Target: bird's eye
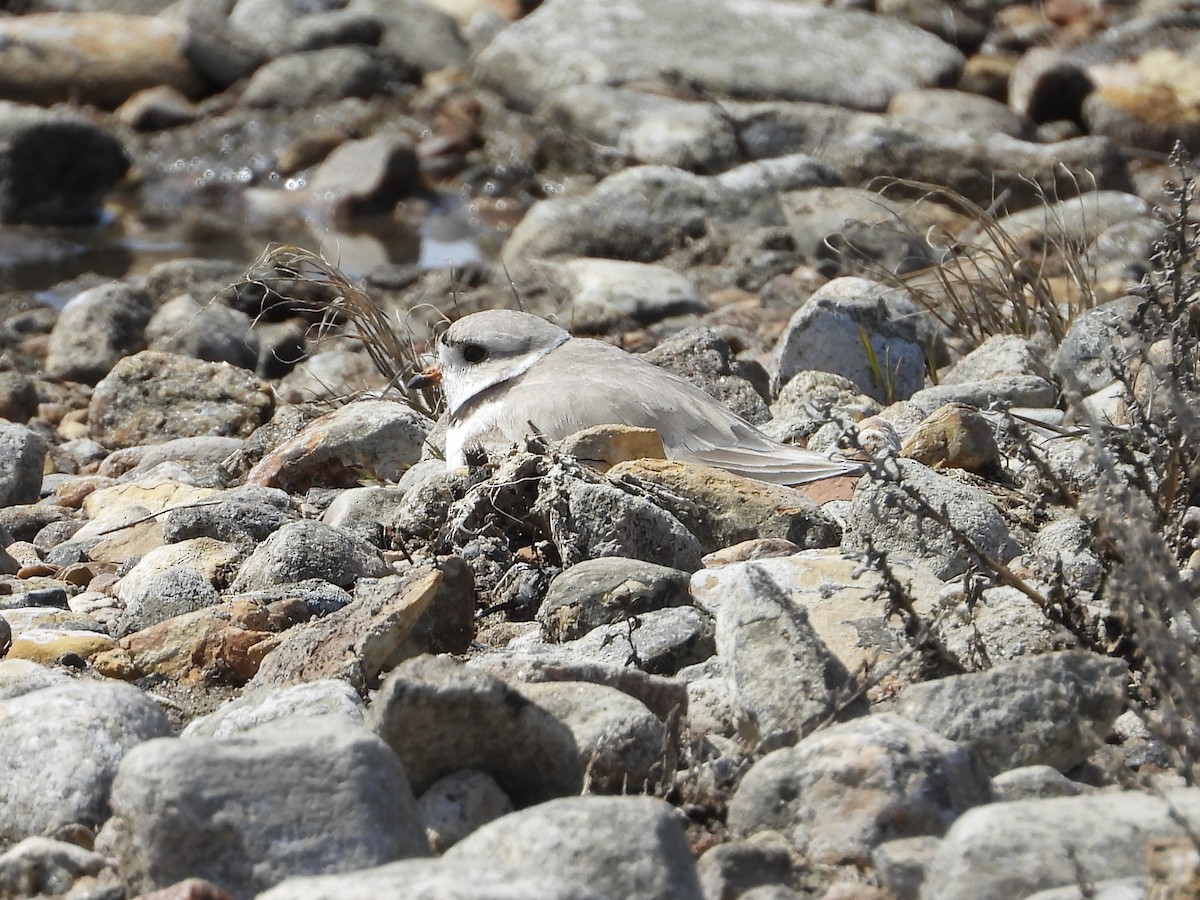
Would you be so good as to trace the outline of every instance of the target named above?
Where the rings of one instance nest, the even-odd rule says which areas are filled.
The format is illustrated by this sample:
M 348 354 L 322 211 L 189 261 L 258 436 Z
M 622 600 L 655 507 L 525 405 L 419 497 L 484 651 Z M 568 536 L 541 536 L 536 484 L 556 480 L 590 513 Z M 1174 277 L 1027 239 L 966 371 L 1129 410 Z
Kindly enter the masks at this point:
M 467 343 L 462 346 L 462 357 L 468 363 L 473 364 L 481 362 L 488 357 L 488 351 L 484 346 L 474 343 Z

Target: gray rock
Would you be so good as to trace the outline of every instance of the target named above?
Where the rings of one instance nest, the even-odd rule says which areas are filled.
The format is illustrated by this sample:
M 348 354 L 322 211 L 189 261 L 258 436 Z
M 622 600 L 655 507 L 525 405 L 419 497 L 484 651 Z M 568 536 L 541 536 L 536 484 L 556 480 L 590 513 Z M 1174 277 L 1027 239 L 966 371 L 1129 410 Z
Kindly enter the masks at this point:
M 810 736 L 794 747 L 777 750 L 755 763 L 743 778 L 731 802 L 728 821 L 732 833 L 744 836 L 766 828 L 788 835 L 796 851 L 818 863 L 868 865 L 874 848 L 887 841 L 919 835 L 941 835 L 962 813 L 991 799 L 989 778 L 965 749 L 897 715 L 876 714 L 835 726 Z
M 0 702 L 51 686 L 72 682 L 71 676 L 59 669 L 52 669 L 24 659 L 1 659 L 0 664 Z
M 193 720 L 183 730 L 181 738 L 224 738 L 245 733 L 268 723 L 291 716 L 339 718 L 349 725 L 362 725 L 364 718 L 365 705 L 355 690 L 343 681 L 329 679 L 275 689 L 252 690 L 225 704 L 209 715 Z
M 580 759 L 586 760 L 584 793 L 621 794 L 649 794 L 671 774 L 665 768 L 672 754 L 665 741 L 666 730 L 662 722 L 645 706 L 629 695 L 612 687 L 584 682 L 543 682 L 517 685 L 523 696 L 551 714 L 568 727 L 574 736 Z
M 211 363 L 171 354 L 145 351 L 121 359 L 94 389 L 88 410 L 89 435 L 109 449 L 157 443 L 173 438 L 212 435 L 245 437 L 270 418 L 274 403 L 268 385 L 245 370 L 225 364 Z
M 146 327 L 145 333 L 148 349 L 215 362 L 226 362 L 252 371 L 256 369 L 260 353 L 259 339 L 252 327 L 252 320 L 245 313 L 211 301 L 199 302 L 191 295 L 181 294 L 159 307 Z
M 374 485 L 365 487 L 350 488 L 340 492 L 322 515 L 322 521 L 333 527 L 344 528 L 356 523 L 373 522 L 389 526 L 394 523 L 407 491 L 397 485 Z
M 281 399 L 288 403 L 298 404 L 344 397 L 384 389 L 386 381 L 365 352 L 355 350 L 339 349 L 335 346 L 324 349 L 316 346 L 311 353 L 301 345 L 298 364 L 281 379 L 279 390 Z
M 929 864 L 934 857 L 941 843 L 940 838 L 929 835 L 921 835 L 888 841 L 876 847 L 872 855 L 872 862 L 882 886 L 900 900 L 917 900 Z
M 199 109 L 184 93 L 169 85 L 159 85 L 137 91 L 121 104 L 115 114 L 119 121 L 136 132 L 155 132 L 193 123 L 199 116 Z
M 1075 317 L 1067 334 L 1059 346 L 1052 364 L 1053 373 L 1069 392 L 1088 395 L 1108 386 L 1114 379 L 1114 366 L 1119 370 L 1128 354 L 1138 352 L 1138 343 L 1133 325 L 1133 318 L 1141 299 L 1131 295 L 1114 300 L 1091 309 Z
M 450 67 L 468 67 L 467 48 L 456 22 L 441 9 L 420 0 L 351 0 L 346 6 L 350 11 L 368 15 L 381 23 L 385 27 L 378 46 L 390 58 L 424 72 L 434 71 Z
M 647 797 L 611 798 L 588 796 L 554 800 L 510 814 L 481 828 L 449 850 L 443 859 L 452 864 L 486 863 L 499 879 L 528 872 L 529 859 L 537 859 L 539 872 L 581 884 L 606 897 L 637 897 L 646 900 L 701 900 L 703 896 L 679 813 L 663 801 Z
M 350 216 L 365 216 L 389 213 L 400 200 L 422 191 L 417 157 L 412 142 L 401 134 L 380 133 L 368 138 L 343 143 L 322 162 L 313 174 L 310 183 L 311 196 L 319 202 Z
M 350 587 L 360 577 L 380 577 L 391 573 L 391 569 L 374 546 L 348 533 L 311 520 L 301 520 L 284 525 L 272 533 L 244 562 L 232 586 L 234 592 L 252 591 L 314 578 L 321 578 L 340 587 Z
M 991 775 L 1022 766 L 1042 764 L 1065 770 L 1081 763 L 1100 745 L 1124 705 L 1128 672 L 1124 662 L 1088 653 L 1054 653 L 997 665 L 986 672 L 972 673 L 909 686 L 897 701 L 896 712 L 971 749 Z
M 806 156 L 788 156 L 735 168 L 721 175 L 704 178 L 679 169 L 662 166 L 643 166 L 624 169 L 604 179 L 589 194 L 539 201 L 513 230 L 502 251 L 505 260 L 515 265 L 526 260 L 558 256 L 611 258 L 648 263 L 658 261 L 688 242 L 703 236 L 712 226 L 742 230 L 755 226 L 784 224 L 777 194 L 783 191 L 837 183 L 837 176 L 828 165 Z
M 993 335 L 939 374 L 939 384 L 944 386 L 983 381 L 1004 376 L 1023 376 L 1034 375 L 1044 378 L 1049 377 L 1049 368 L 1044 356 L 1044 351 L 1025 338 L 1015 335 Z
M 761 424 L 771 417 L 764 398 L 769 390 L 767 375 L 760 365 L 738 359 L 731 346 L 714 331 L 707 328 L 693 328 L 674 335 L 647 353 L 644 358 L 692 382 L 752 423 Z
M 118 620 L 114 634 L 119 638 L 177 616 L 217 604 L 222 599 L 216 589 L 204 575 L 194 569 L 183 566 L 173 566 L 153 575 L 141 583 L 138 589 L 130 592 L 126 598 L 126 608 Z
M 909 397 L 925 384 L 924 352 L 915 321 L 922 314 L 914 302 L 903 293 L 864 279 L 844 278 L 832 281 L 816 291 L 790 321 L 772 356 L 770 367 L 776 391 L 799 372 L 815 369 L 839 374 L 851 380 L 863 393 L 888 402 Z M 864 331 L 879 365 L 878 373 L 873 370 L 861 336 Z
M 976 140 L 985 141 L 993 134 L 1003 134 L 1013 138 L 1029 139 L 1032 135 L 1031 122 L 1006 105 L 990 98 L 960 90 L 930 89 L 913 89 L 899 92 L 892 97 L 887 109 L 888 115 L 915 128 L 934 127 L 965 132 Z
M 265 540 L 277 529 L 297 518 L 291 498 L 281 490 L 253 485 L 243 485 L 210 498 L 204 505 L 184 506 L 168 510 L 161 518 L 164 540 L 169 544 L 195 538 L 208 537 L 231 543 L 248 552 Z
M 242 95 L 242 102 L 248 106 L 294 110 L 351 97 L 370 97 L 378 91 L 383 81 L 383 70 L 372 51 L 359 47 L 343 46 L 287 55 L 270 61 L 255 72 Z
M 1058 392 L 1053 384 L 1044 377 L 1035 375 L 1017 375 L 1013 376 L 996 376 L 986 380 L 972 381 L 960 381 L 949 384 L 941 384 L 918 390 L 906 400 L 922 416 L 928 416 L 946 404 L 963 404 L 982 410 L 1017 408 L 1040 408 L 1053 406 L 1058 401 Z
M 1095 791 L 1091 786 L 1070 780 L 1056 768 L 1045 765 L 1032 765 L 1008 770 L 995 776 L 992 781 L 997 802 L 1007 802 L 1021 800 L 1030 800 L 1077 796 Z
M 212 436 L 172 439 L 156 445 L 131 448 L 109 454 L 101 466 L 100 474 L 110 474 L 127 481 L 137 479 L 157 469 L 160 473 L 170 469 L 174 473 L 183 472 L 187 477 L 175 479 L 201 486 L 223 487 L 232 477 L 223 464 L 228 457 L 242 449 L 244 442 L 241 438 Z M 136 464 L 119 474 L 109 468 L 116 469 L 115 463 L 127 452 L 131 462 L 136 454 Z
M 394 481 L 419 460 L 432 425 L 431 421 L 405 404 L 384 400 L 358 400 L 344 405 L 304 426 L 299 433 L 270 450 L 247 475 L 247 483 L 281 488 L 293 493 L 306 490 L 314 485 L 340 487 L 359 484 L 363 469 L 383 480 Z
M 0 845 L 10 844 L 28 836 L 51 833 L 61 826 L 76 823 L 95 828 L 107 817 L 110 787 L 122 758 L 139 743 L 168 734 L 170 725 L 160 708 L 143 692 L 126 684 L 110 683 L 71 682 L 53 684 L 6 697 L 0 704 Z M 53 734 L 53 753 L 46 753 L 47 736 Z
M 187 294 L 202 302 L 206 302 L 227 290 L 241 279 L 245 271 L 245 266 L 235 261 L 220 259 L 198 258 L 179 258 L 157 263 L 145 274 L 142 282 L 144 290 L 151 295 L 155 308 L 182 294 Z
M 713 622 L 709 616 L 690 606 L 676 606 L 642 613 L 627 620 L 596 627 L 580 638 L 559 645 L 567 658 L 617 667 L 632 666 L 649 674 L 672 675 L 681 668 L 709 659 L 715 651 Z
M 29 837 L 0 856 L 0 893 L 13 897 L 52 896 L 67 895 L 78 879 L 101 875 L 110 865 L 110 861 L 102 855 L 80 846 L 43 837 Z M 110 871 L 111 882 L 117 881 Z
M 417 793 L 423 793 L 437 780 L 459 769 L 476 769 L 487 773 L 519 804 L 577 793 L 582 785 L 583 768 L 571 730 L 549 713 L 497 679 L 465 668 L 445 657 L 424 656 L 402 663 L 385 678 L 368 711 L 367 725 L 387 742 L 401 758 Z
M 712 847 L 703 853 L 697 861 L 697 869 L 706 898 L 713 900 L 728 897 L 741 897 L 755 887 L 781 884 L 790 880 L 792 872 L 791 850 L 787 840 L 774 832 L 764 832 L 745 840 L 731 840 Z
M 1200 827 L 1200 792 L 1193 788 L 1179 788 L 1162 797 L 1130 791 L 1111 792 L 1075 797 L 990 804 L 967 812 L 951 827 L 930 867 L 920 896 L 929 900 L 1008 900 L 1013 897 L 1026 897 L 1040 890 L 1063 886 L 1077 886 L 1080 878 L 1092 884 L 1108 879 L 1144 874 L 1146 843 L 1152 839 L 1181 838 Z
M 48 110 L 5 102 L 0 105 L 0 167 L 5 174 L 0 190 L 0 222 L 58 226 L 92 225 L 100 216 L 105 195 L 129 168 L 129 160 L 119 141 L 110 133 L 83 116 L 60 110 Z
M 1063 625 L 1052 621 L 1032 599 L 1013 587 L 1001 586 L 984 590 L 981 598 L 968 602 L 964 596 L 950 596 L 945 599 L 955 602 L 953 608 L 935 621 L 934 631 L 941 645 L 969 670 L 988 668 L 997 662 L 1078 647 L 1078 641 Z
M 781 441 L 808 439 L 831 422 L 850 421 L 858 422 L 878 414 L 882 408 L 879 402 L 861 392 L 853 382 L 842 376 L 827 372 L 808 371 L 799 373 L 789 380 L 778 393 L 771 407 L 773 419 L 763 427 L 766 432 Z
M 1028 895 L 1024 900 L 1148 900 L 1152 896 L 1149 892 L 1153 889 L 1145 876 L 1135 876 L 1130 878 L 1108 879 L 1094 883 L 1087 883 L 1082 888 L 1078 885 L 1051 889 Z
M 491 776 L 479 771 L 461 770 L 436 781 L 417 800 L 417 812 L 430 843 L 431 850 L 438 855 L 483 825 L 513 811 L 512 802 Z
M 687 604 L 688 574 L 683 571 L 636 560 L 609 557 L 595 560 L 585 560 L 552 579 L 545 601 L 537 613 L 544 639 L 554 642 L 576 639 L 596 627 L 656 609 Z
M 561 264 L 561 277 L 568 292 L 572 332 L 578 333 L 603 333 L 633 324 L 650 324 L 671 316 L 707 312 L 707 305 L 689 278 L 664 267 L 613 259 L 574 259 Z
M 946 529 L 929 518 L 926 507 L 944 516 L 982 552 L 1003 563 L 1019 551 L 1003 520 L 985 493 L 976 487 L 943 476 L 912 460 L 898 459 L 895 463 L 895 477 L 900 484 L 864 478 L 858 485 L 846 522 L 845 545 L 853 549 L 872 547 L 877 551 L 894 553 L 929 569 L 939 578 L 948 579 L 967 570 L 972 562 L 969 550 L 958 542 Z M 915 491 L 920 501 L 913 499 L 907 491 Z
M 896 92 L 906 88 L 947 84 L 956 78 L 963 62 L 960 53 L 931 35 L 898 21 L 851 11 L 756 0 L 730 19 L 727 8 L 712 2 L 693 3 L 685 10 L 664 0 L 632 0 L 599 6 L 561 0 L 544 6 L 500 34 L 476 59 L 479 77 L 519 107 L 530 109 L 555 89 L 576 83 L 694 83 L 701 89 L 721 96 L 808 100 L 867 109 L 882 109 Z M 788 35 L 788 40 L 763 39 L 770 35 Z M 846 70 L 856 72 L 853 81 L 841 76 Z
M 46 362 L 47 373 L 53 376 L 94 385 L 102 379 L 122 357 L 145 348 L 145 330 L 151 319 L 153 308 L 149 295 L 143 289 L 121 282 L 114 282 L 85 290 L 73 297 L 62 309 L 50 336 Z
M 725 676 L 729 680 L 740 715 L 739 730 L 752 745 L 767 750 L 796 742 L 836 712 L 853 690 L 853 680 L 842 662 L 831 652 L 812 627 L 807 610 L 787 591 L 754 568 L 764 564 L 753 563 L 745 570 L 747 581 L 756 589 L 733 603 L 721 603 L 716 610 L 716 647 Z
M 219 739 L 169 739 L 147 742 L 125 757 L 112 788 L 113 816 L 103 834 L 115 852 L 128 888 L 136 893 L 161 889 L 187 877 L 202 877 L 238 897 L 250 897 L 289 876 L 351 871 L 402 858 L 427 855 L 428 848 L 403 767 L 381 740 L 339 717 L 282 719 L 241 735 Z
M 9 371 L 0 373 L 0 417 L 15 423 L 26 422 L 36 415 L 39 402 L 36 385 L 31 378 L 21 373 Z
M 43 477 L 43 467 L 48 448 L 45 440 L 35 432 L 24 426 L 0 421 L 0 507 L 32 503 L 39 498 Z

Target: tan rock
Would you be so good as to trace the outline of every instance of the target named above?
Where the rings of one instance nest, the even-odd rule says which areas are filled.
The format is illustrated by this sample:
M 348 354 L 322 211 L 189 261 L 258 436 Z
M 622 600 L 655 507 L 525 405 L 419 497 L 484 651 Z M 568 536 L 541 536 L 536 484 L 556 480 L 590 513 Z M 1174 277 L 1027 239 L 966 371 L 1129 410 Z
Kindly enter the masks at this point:
M 583 430 L 559 443 L 560 452 L 572 456 L 602 472 L 608 471 L 612 466 L 622 462 L 640 459 L 667 459 L 661 438 L 655 429 L 633 427 L 624 425 L 602 425 Z
M 999 466 L 1000 456 L 990 422 L 977 410 L 966 405 L 950 403 L 943 406 L 927 417 L 903 445 L 900 452 L 901 457 L 913 459 L 933 468 L 950 467 L 979 472 Z
M 115 649 L 117 645 L 115 640 L 105 633 L 81 630 L 42 628 L 28 629 L 14 639 L 6 657 L 14 659 L 24 659 L 44 665 L 51 665 L 65 654 L 75 654 L 85 659 L 90 659 L 98 653 Z
M 230 581 L 244 555 L 235 545 L 208 537 L 200 537 L 158 547 L 147 552 L 135 566 L 122 578 L 118 587 L 118 596 L 127 601 L 138 592 L 147 581 L 171 567 L 181 566 L 197 571 L 216 587 L 220 588 Z

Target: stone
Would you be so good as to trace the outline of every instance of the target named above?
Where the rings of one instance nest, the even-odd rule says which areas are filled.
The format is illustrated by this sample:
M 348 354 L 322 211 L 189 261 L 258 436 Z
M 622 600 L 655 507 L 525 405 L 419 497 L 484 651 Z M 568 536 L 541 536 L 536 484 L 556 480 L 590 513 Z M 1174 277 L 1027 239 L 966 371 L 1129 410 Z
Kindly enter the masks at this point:
M 316 201 L 348 217 L 389 214 L 399 201 L 420 192 L 421 186 L 418 163 L 414 146 L 408 138 L 400 134 L 381 133 L 370 137 L 341 144 L 315 169 L 310 182 L 310 194 Z
M 739 358 L 728 342 L 712 329 L 694 328 L 675 334 L 644 355 L 645 359 L 692 382 L 753 424 L 762 424 L 771 418 L 764 398 L 769 392 L 768 378 L 760 365 Z
M 90 630 L 64 628 L 39 627 L 26 630 L 12 640 L 7 652 L 7 658 L 28 660 L 50 667 L 65 657 L 89 660 L 98 654 L 117 648 L 116 641 L 109 635 Z
M 650 324 L 671 316 L 705 312 L 708 306 L 688 278 L 664 267 L 620 260 L 598 259 L 573 259 L 560 265 L 570 298 L 572 327 L 576 333 L 603 333 L 628 324 Z
M 1046 764 L 1065 771 L 1081 763 L 1100 746 L 1125 703 L 1127 668 L 1122 661 L 1082 652 L 1048 654 L 996 665 L 988 670 L 909 686 L 899 697 L 895 709 L 900 714 L 972 750 L 991 775 L 1022 766 Z
M 431 72 L 453 67 L 468 68 L 469 60 L 467 46 L 457 22 L 436 5 L 418 0 L 350 0 L 348 8 L 352 11 L 367 15 L 379 21 L 383 26 L 383 34 L 378 43 L 381 51 L 392 59 L 423 72 Z
M 153 308 L 149 295 L 141 288 L 122 282 L 113 282 L 88 289 L 74 296 L 63 308 L 50 335 L 46 361 L 47 372 L 54 376 L 93 385 L 102 379 L 122 357 L 135 353 L 145 347 L 145 330 L 151 319 Z
M 34 13 L 6 19 L 0 24 L 0 77 L 6 99 L 43 106 L 66 102 L 113 108 L 141 89 L 164 85 L 189 93 L 200 88 L 197 74 L 178 49 L 178 31 L 163 18 L 95 11 L 75 13 Z
M 1145 874 L 1147 841 L 1180 837 L 1200 824 L 1200 792 L 1193 788 L 1175 788 L 1165 796 L 1129 791 L 1106 792 L 1081 796 L 990 804 L 968 811 L 950 828 L 929 868 L 920 897 L 950 900 L 1001 900 L 1056 887 L 1077 886 L 1081 877 L 1093 885 L 1108 879 Z
M 704 852 L 697 861 L 697 869 L 706 898 L 740 897 L 754 887 L 785 883 L 790 880 L 792 865 L 790 846 L 785 838 L 772 832 L 765 832 L 745 840 L 731 840 L 714 846 Z
M 120 862 L 122 876 L 131 892 L 162 889 L 184 878 L 197 875 L 240 898 L 263 891 L 289 876 L 351 871 L 402 858 L 428 855 L 428 845 L 416 816 L 415 802 L 402 765 L 380 739 L 338 717 L 321 718 L 298 717 L 274 721 L 244 734 L 222 738 L 165 739 L 146 743 L 125 757 L 112 787 L 112 816 L 103 835 Z
M 585 774 L 573 733 L 564 723 L 499 680 L 469 669 L 445 657 L 422 656 L 402 663 L 386 677 L 368 710 L 367 726 L 386 741 L 400 758 L 418 795 L 439 779 L 461 769 L 474 769 L 490 774 L 515 803 L 523 805 L 579 792 Z
M 978 488 L 938 474 L 913 460 L 897 459 L 893 473 L 886 480 L 864 479 L 858 484 L 847 519 L 844 545 L 851 549 L 872 549 L 896 554 L 929 569 L 939 578 L 948 579 L 967 570 L 971 559 L 969 550 L 930 515 L 946 516 L 953 527 L 971 541 L 978 550 L 1001 562 L 1011 559 L 1019 550 L 999 513 L 986 494 Z M 915 492 L 917 499 L 907 492 Z
M 644 672 L 657 675 L 672 675 L 682 668 L 709 659 L 715 651 L 713 623 L 710 616 L 690 606 L 674 606 L 643 613 L 594 628 L 582 637 L 559 645 L 566 658 L 615 667 L 633 666 Z
M 703 895 L 679 814 L 662 800 L 648 797 L 608 797 L 584 796 L 554 800 L 504 816 L 484 826 L 447 851 L 443 858 L 450 864 L 485 862 L 500 877 L 526 873 L 529 859 L 537 858 L 539 872 L 585 885 L 607 897 L 640 897 L 651 900 L 701 900 Z
M 189 294 L 181 294 L 159 306 L 146 326 L 145 333 L 147 348 L 153 351 L 176 354 L 212 362 L 225 362 L 254 372 L 260 356 L 259 340 L 250 317 L 240 310 L 235 310 L 214 301 L 199 301 Z
M 463 838 L 483 825 L 513 811 L 512 803 L 492 777 L 480 771 L 461 770 L 436 781 L 417 800 L 417 812 L 429 840 L 432 852 L 440 855 Z
M 990 336 L 979 345 L 939 374 L 939 385 L 952 385 L 966 382 L 983 381 L 1004 376 L 1036 375 L 1048 379 L 1049 369 L 1043 350 L 1030 341 L 1017 335 L 1002 335 Z
M 940 644 L 968 670 L 986 669 L 1001 661 L 1015 660 L 1026 656 L 1076 648 L 1080 643 L 1063 624 L 1051 620 L 1034 600 L 1014 587 L 1000 586 L 983 590 L 982 597 L 969 599 L 960 591 L 952 589 L 943 597 L 948 610 L 934 622 L 934 632 Z
M 955 403 L 941 407 L 921 422 L 901 447 L 900 455 L 935 469 L 950 467 L 978 473 L 996 471 L 1000 465 L 1000 452 L 990 423 L 978 410 L 968 405 Z
M 108 815 L 109 791 L 120 761 L 137 744 L 169 733 L 169 723 L 159 706 L 140 690 L 123 684 L 63 681 L 8 696 L 0 704 L 0 845 L 9 845 L 24 838 L 51 833 L 58 827 L 76 823 L 96 829 Z M 46 753 L 47 734 L 53 734 L 54 753 Z
M 242 102 L 250 107 L 297 110 L 350 97 L 370 97 L 380 89 L 384 80 L 384 70 L 371 50 L 353 46 L 338 46 L 287 55 L 270 61 L 254 72 L 242 95 Z
M 38 400 L 37 390 L 34 381 L 20 372 L 0 372 L 0 417 L 14 423 L 26 422 L 37 414 Z
M 905 90 L 893 95 L 887 109 L 889 116 L 918 128 L 931 126 L 964 131 L 977 140 L 985 141 L 993 134 L 1003 134 L 1013 138 L 1026 139 L 1031 138 L 1032 128 L 1029 120 L 997 100 L 962 90 L 930 88 Z
M 866 109 L 883 109 L 898 90 L 920 86 L 940 86 L 953 82 L 962 66 L 962 57 L 956 50 L 926 32 L 896 20 L 846 10 L 754 0 L 743 5 L 732 20 L 722 5 L 704 2 L 692 5 L 685 11 L 663 0 L 634 0 L 601 7 L 557 0 L 503 31 L 480 55 L 476 63 L 478 76 L 520 108 L 530 109 L 555 89 L 578 83 L 622 84 L 626 83 L 695 84 L 700 90 L 721 96 L 807 100 Z M 857 73 L 853 85 L 837 77 L 843 66 Z M 788 34 L 790 41 L 763 41 L 765 34 Z
M 47 443 L 39 434 L 22 425 L 0 422 L 0 507 L 4 507 L 35 502 L 39 498 L 47 449 Z
M 906 719 L 890 714 L 874 714 L 815 733 L 795 746 L 774 751 L 755 763 L 743 778 L 730 803 L 729 826 L 733 834 L 745 836 L 767 828 L 787 835 L 797 852 L 820 864 L 869 864 L 873 849 L 881 843 L 903 837 L 943 834 L 962 813 L 991 799 L 989 778 L 968 751 Z
M 402 403 L 380 400 L 360 400 L 344 405 L 307 425 L 299 433 L 270 450 L 247 475 L 247 484 L 279 488 L 295 493 L 316 485 L 346 487 L 359 484 L 365 472 L 381 480 L 394 481 L 419 460 L 433 423 L 424 416 Z
M 269 535 L 243 563 L 231 587 L 234 592 L 252 591 L 314 578 L 321 578 L 340 587 L 350 587 L 360 577 L 381 577 L 392 573 L 377 549 L 362 539 L 348 533 L 311 520 L 299 520 L 282 526 Z
M 110 861 L 102 855 L 81 846 L 38 836 L 25 839 L 0 856 L 0 891 L 9 896 L 65 896 L 82 877 L 107 875 L 106 881 L 115 882 L 116 878 L 110 867 Z
M 1052 382 L 1039 375 L 1014 375 L 1010 376 L 999 376 L 977 381 L 965 381 L 931 386 L 915 392 L 906 402 L 922 415 L 930 416 L 944 405 L 954 403 L 968 405 L 980 410 L 1015 407 L 1036 408 L 1053 406 L 1057 398 L 1057 390 Z
M 537 613 L 544 639 L 554 642 L 576 639 L 596 627 L 655 609 L 687 603 L 688 574 L 683 571 L 636 560 L 608 557 L 595 560 L 586 560 L 565 571 L 552 580 L 545 601 Z
M 1047 799 L 1057 797 L 1078 796 L 1095 790 L 1092 786 L 1070 780 L 1057 769 L 1046 765 L 1030 765 L 1008 770 L 993 777 L 992 782 L 997 802 L 1007 802 L 1021 800 Z
M 126 607 L 116 624 L 115 635 L 121 637 L 175 617 L 220 603 L 220 595 L 207 577 L 195 569 L 185 566 L 169 566 L 146 576 L 137 588 L 125 591 Z
M 110 449 L 162 442 L 172 438 L 212 435 L 245 437 L 270 418 L 274 404 L 268 385 L 245 370 L 225 364 L 210 363 L 171 354 L 146 351 L 121 359 L 95 387 L 88 410 L 90 436 Z
M 104 197 L 129 168 L 130 162 L 121 144 L 112 134 L 81 115 L 59 110 L 51 111 L 4 102 L 0 106 L 0 168 L 5 174 L 0 190 L 0 223 L 73 226 L 95 224 L 101 215 Z
M 1075 317 L 1065 337 L 1059 345 L 1051 367 L 1055 376 L 1069 392 L 1087 395 L 1106 387 L 1112 382 L 1114 367 L 1120 368 L 1129 355 L 1140 351 L 1132 321 L 1142 300 L 1131 294 L 1092 308 Z
M 161 519 L 164 540 L 171 544 L 197 538 L 208 538 L 236 545 L 248 553 L 283 525 L 295 520 L 297 516 L 291 497 L 281 490 L 253 485 L 246 485 L 211 496 L 204 504 L 178 506 L 167 511 Z
M 543 682 L 517 685 L 520 694 L 565 724 L 575 737 L 579 758 L 587 761 L 584 786 L 585 793 L 618 794 L 649 794 L 670 775 L 666 769 L 673 752 L 667 748 L 665 727 L 654 714 L 636 699 L 612 687 L 584 682 Z
M 657 502 L 680 521 L 699 540 L 702 553 L 710 553 L 749 539 L 785 539 L 806 550 L 831 546 L 839 543 L 840 533 L 835 521 L 800 489 L 762 482 L 718 469 L 693 463 L 647 459 L 621 463 L 609 471 L 610 478 L 631 480 L 650 487 Z
M 355 690 L 343 681 L 326 679 L 281 688 L 249 690 L 209 715 L 195 719 L 186 726 L 180 736 L 186 738 L 222 738 L 245 733 L 268 723 L 294 716 L 340 718 L 350 725 L 362 725 L 364 718 L 365 705 Z
M 792 317 L 772 356 L 770 366 L 776 391 L 798 373 L 807 370 L 829 371 L 847 378 L 867 395 L 886 402 L 908 398 L 925 384 L 925 355 L 915 321 L 923 314 L 907 294 L 861 278 L 839 278 L 819 288 Z
M 136 91 L 118 107 L 114 114 L 121 123 L 137 132 L 151 132 L 164 130 L 191 123 L 196 120 L 199 114 L 197 107 L 187 96 L 169 85 L 161 85 Z

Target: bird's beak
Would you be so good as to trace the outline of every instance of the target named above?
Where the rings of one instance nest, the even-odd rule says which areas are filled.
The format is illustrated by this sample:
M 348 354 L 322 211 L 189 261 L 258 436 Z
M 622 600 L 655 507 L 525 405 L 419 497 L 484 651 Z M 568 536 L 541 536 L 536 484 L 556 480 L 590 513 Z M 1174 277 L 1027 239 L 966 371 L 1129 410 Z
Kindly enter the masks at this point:
M 407 382 L 406 386 L 409 390 L 420 389 L 440 384 L 442 377 L 442 372 L 439 365 L 434 364 L 419 373 Z

